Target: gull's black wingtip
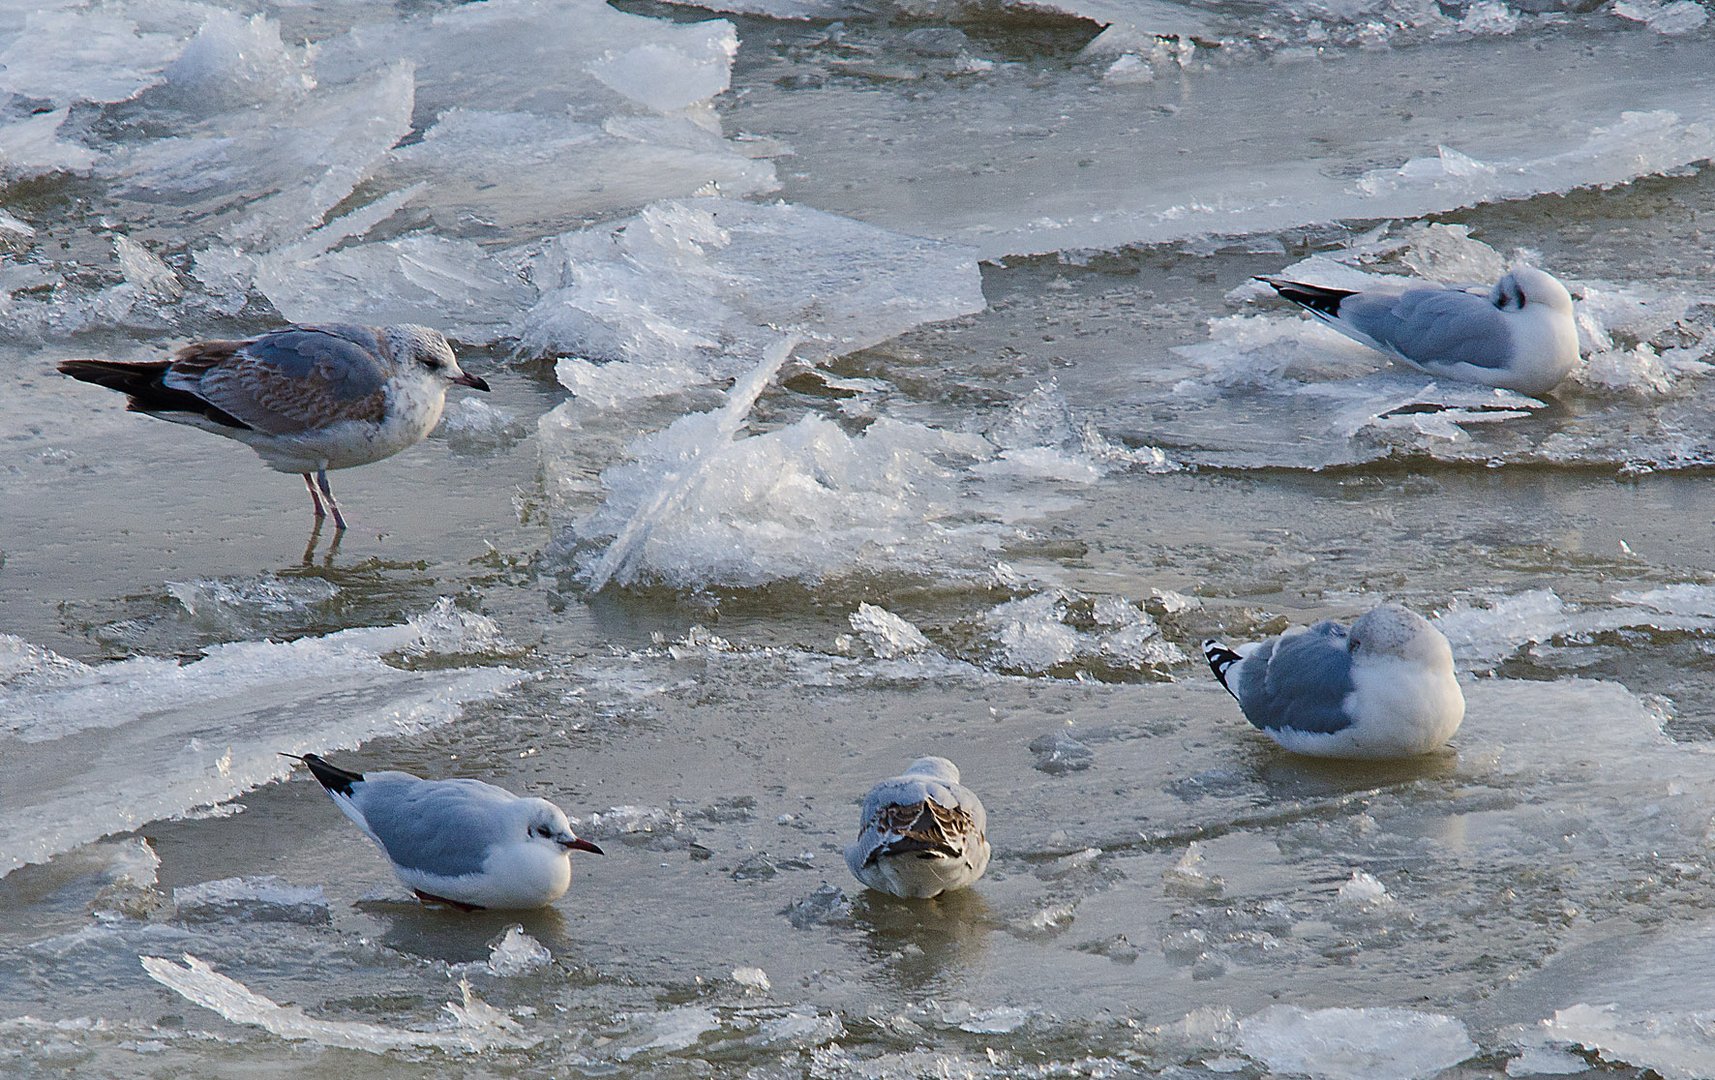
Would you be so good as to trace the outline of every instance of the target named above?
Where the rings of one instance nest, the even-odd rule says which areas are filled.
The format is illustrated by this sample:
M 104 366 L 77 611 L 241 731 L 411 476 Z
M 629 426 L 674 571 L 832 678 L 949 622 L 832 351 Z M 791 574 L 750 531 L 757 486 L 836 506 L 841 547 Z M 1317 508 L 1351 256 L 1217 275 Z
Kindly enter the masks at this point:
M 1278 277 L 1257 275 L 1254 279 L 1270 286 L 1282 297 L 1315 313 L 1331 318 L 1337 317 L 1342 300 L 1355 294 L 1355 290 L 1342 290 L 1292 281 Z
M 353 785 L 364 780 L 363 774 L 339 768 L 329 763 L 315 753 L 308 753 L 300 756 L 281 752 L 281 755 L 301 761 L 308 767 L 318 782 L 331 793 L 349 796 L 353 795 Z

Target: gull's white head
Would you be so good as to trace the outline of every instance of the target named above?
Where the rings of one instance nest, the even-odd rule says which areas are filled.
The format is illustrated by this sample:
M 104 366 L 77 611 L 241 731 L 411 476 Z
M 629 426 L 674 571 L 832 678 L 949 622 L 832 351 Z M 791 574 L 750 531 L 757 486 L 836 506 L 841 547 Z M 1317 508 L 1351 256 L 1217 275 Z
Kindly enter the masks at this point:
M 392 355 L 401 366 L 410 365 L 450 384 L 457 384 L 484 391 L 490 388 L 484 379 L 462 371 L 448 340 L 437 330 L 413 324 L 398 324 L 385 327 L 382 331 Z
M 1348 647 L 1355 661 L 1364 656 L 1395 658 L 1448 670 L 1452 668 L 1451 649 L 1444 635 L 1424 618 L 1399 605 L 1385 604 L 1360 617 L 1351 627 L 1348 636 Z
M 520 839 L 528 843 L 547 846 L 557 854 L 568 854 L 572 850 L 583 850 L 602 855 L 601 849 L 592 843 L 578 837 L 572 829 L 566 815 L 559 807 L 543 798 L 520 799 L 515 810 Z
M 949 783 L 956 784 L 960 782 L 960 773 L 957 767 L 948 759 L 936 756 L 927 756 L 914 761 L 903 775 L 912 776 L 924 776 L 939 779 Z
M 1498 281 L 1491 295 L 1492 300 L 1501 310 L 1512 311 L 1522 310 L 1531 305 L 1541 305 L 1551 310 L 1568 315 L 1573 313 L 1572 298 L 1564 285 L 1551 275 L 1529 264 L 1519 263 Z

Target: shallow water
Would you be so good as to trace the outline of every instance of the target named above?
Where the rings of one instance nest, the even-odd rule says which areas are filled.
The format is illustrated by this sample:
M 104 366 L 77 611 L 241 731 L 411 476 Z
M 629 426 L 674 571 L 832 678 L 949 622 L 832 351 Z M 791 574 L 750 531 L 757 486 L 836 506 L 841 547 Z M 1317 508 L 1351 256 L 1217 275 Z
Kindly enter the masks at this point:
M 101 7 L 2 15 L 0 315 L 13 391 L 0 401 L 0 846 L 0 1070 L 9 1075 L 743 1076 L 1711 1076 L 1707 1020 L 1715 588 L 1706 378 L 1715 343 L 1708 20 L 1694 4 L 854 5 L 747 0 L 744 15 L 654 4 L 311 5 L 242 10 L 122 0 Z M 186 337 L 246 333 L 281 318 L 423 321 L 447 327 L 493 394 L 456 396 L 437 436 L 395 459 L 333 477 L 353 529 L 312 534 L 298 479 L 264 471 L 246 448 L 135 415 L 50 368 L 67 355 L 150 356 Z M 1291 759 L 1254 734 L 1196 657 L 1196 643 L 1358 613 L 1385 597 L 1433 615 L 1452 641 L 1470 709 L 1451 750 L 1410 764 L 1358 766 Z M 1545 401 L 1428 381 L 1312 327 L 1247 285 L 1310 258 L 1316 273 L 1488 278 L 1522 250 L 1579 295 L 1587 365 Z M 557 800 L 608 855 L 576 860 L 572 893 L 545 912 L 459 915 L 411 903 L 371 847 L 277 751 L 313 750 L 349 765 L 479 777 Z M 995 862 L 973 891 L 918 905 L 862 893 L 840 860 L 867 784 L 926 752 L 951 756 L 989 808 Z

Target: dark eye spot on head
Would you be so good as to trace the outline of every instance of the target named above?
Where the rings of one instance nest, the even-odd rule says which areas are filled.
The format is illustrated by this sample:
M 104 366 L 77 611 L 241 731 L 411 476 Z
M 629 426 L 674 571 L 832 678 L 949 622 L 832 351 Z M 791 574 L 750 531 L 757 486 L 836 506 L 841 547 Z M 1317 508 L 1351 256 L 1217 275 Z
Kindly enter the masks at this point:
M 538 825 L 531 831 L 536 835 L 545 838 L 549 837 L 551 834 L 547 826 L 543 825 Z
M 443 361 L 439 358 L 433 355 L 424 355 L 421 359 L 421 363 L 430 370 L 439 370 L 444 367 Z

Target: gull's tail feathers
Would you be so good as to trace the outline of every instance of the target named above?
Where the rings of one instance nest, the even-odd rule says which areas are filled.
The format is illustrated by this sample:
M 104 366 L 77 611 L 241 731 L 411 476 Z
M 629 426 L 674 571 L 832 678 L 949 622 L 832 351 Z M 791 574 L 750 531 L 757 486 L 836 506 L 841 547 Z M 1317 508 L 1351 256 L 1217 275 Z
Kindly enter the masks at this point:
M 1307 284 L 1276 277 L 1259 276 L 1255 279 L 1270 285 L 1282 297 L 1303 307 L 1315 314 L 1330 319 L 1337 318 L 1341 302 L 1346 298 L 1355 294 L 1355 290 L 1343 290 Z
M 148 414 L 175 413 L 199 415 L 224 426 L 247 430 L 251 426 L 189 391 L 166 385 L 165 378 L 173 361 L 124 362 L 95 359 L 72 359 L 58 363 L 59 372 L 75 379 L 121 392 L 128 396 L 127 409 Z
M 1237 695 L 1227 678 L 1228 671 L 1243 659 L 1239 654 L 1217 640 L 1211 638 L 1202 642 L 1202 651 L 1215 676 L 1224 688 L 1237 699 Z

